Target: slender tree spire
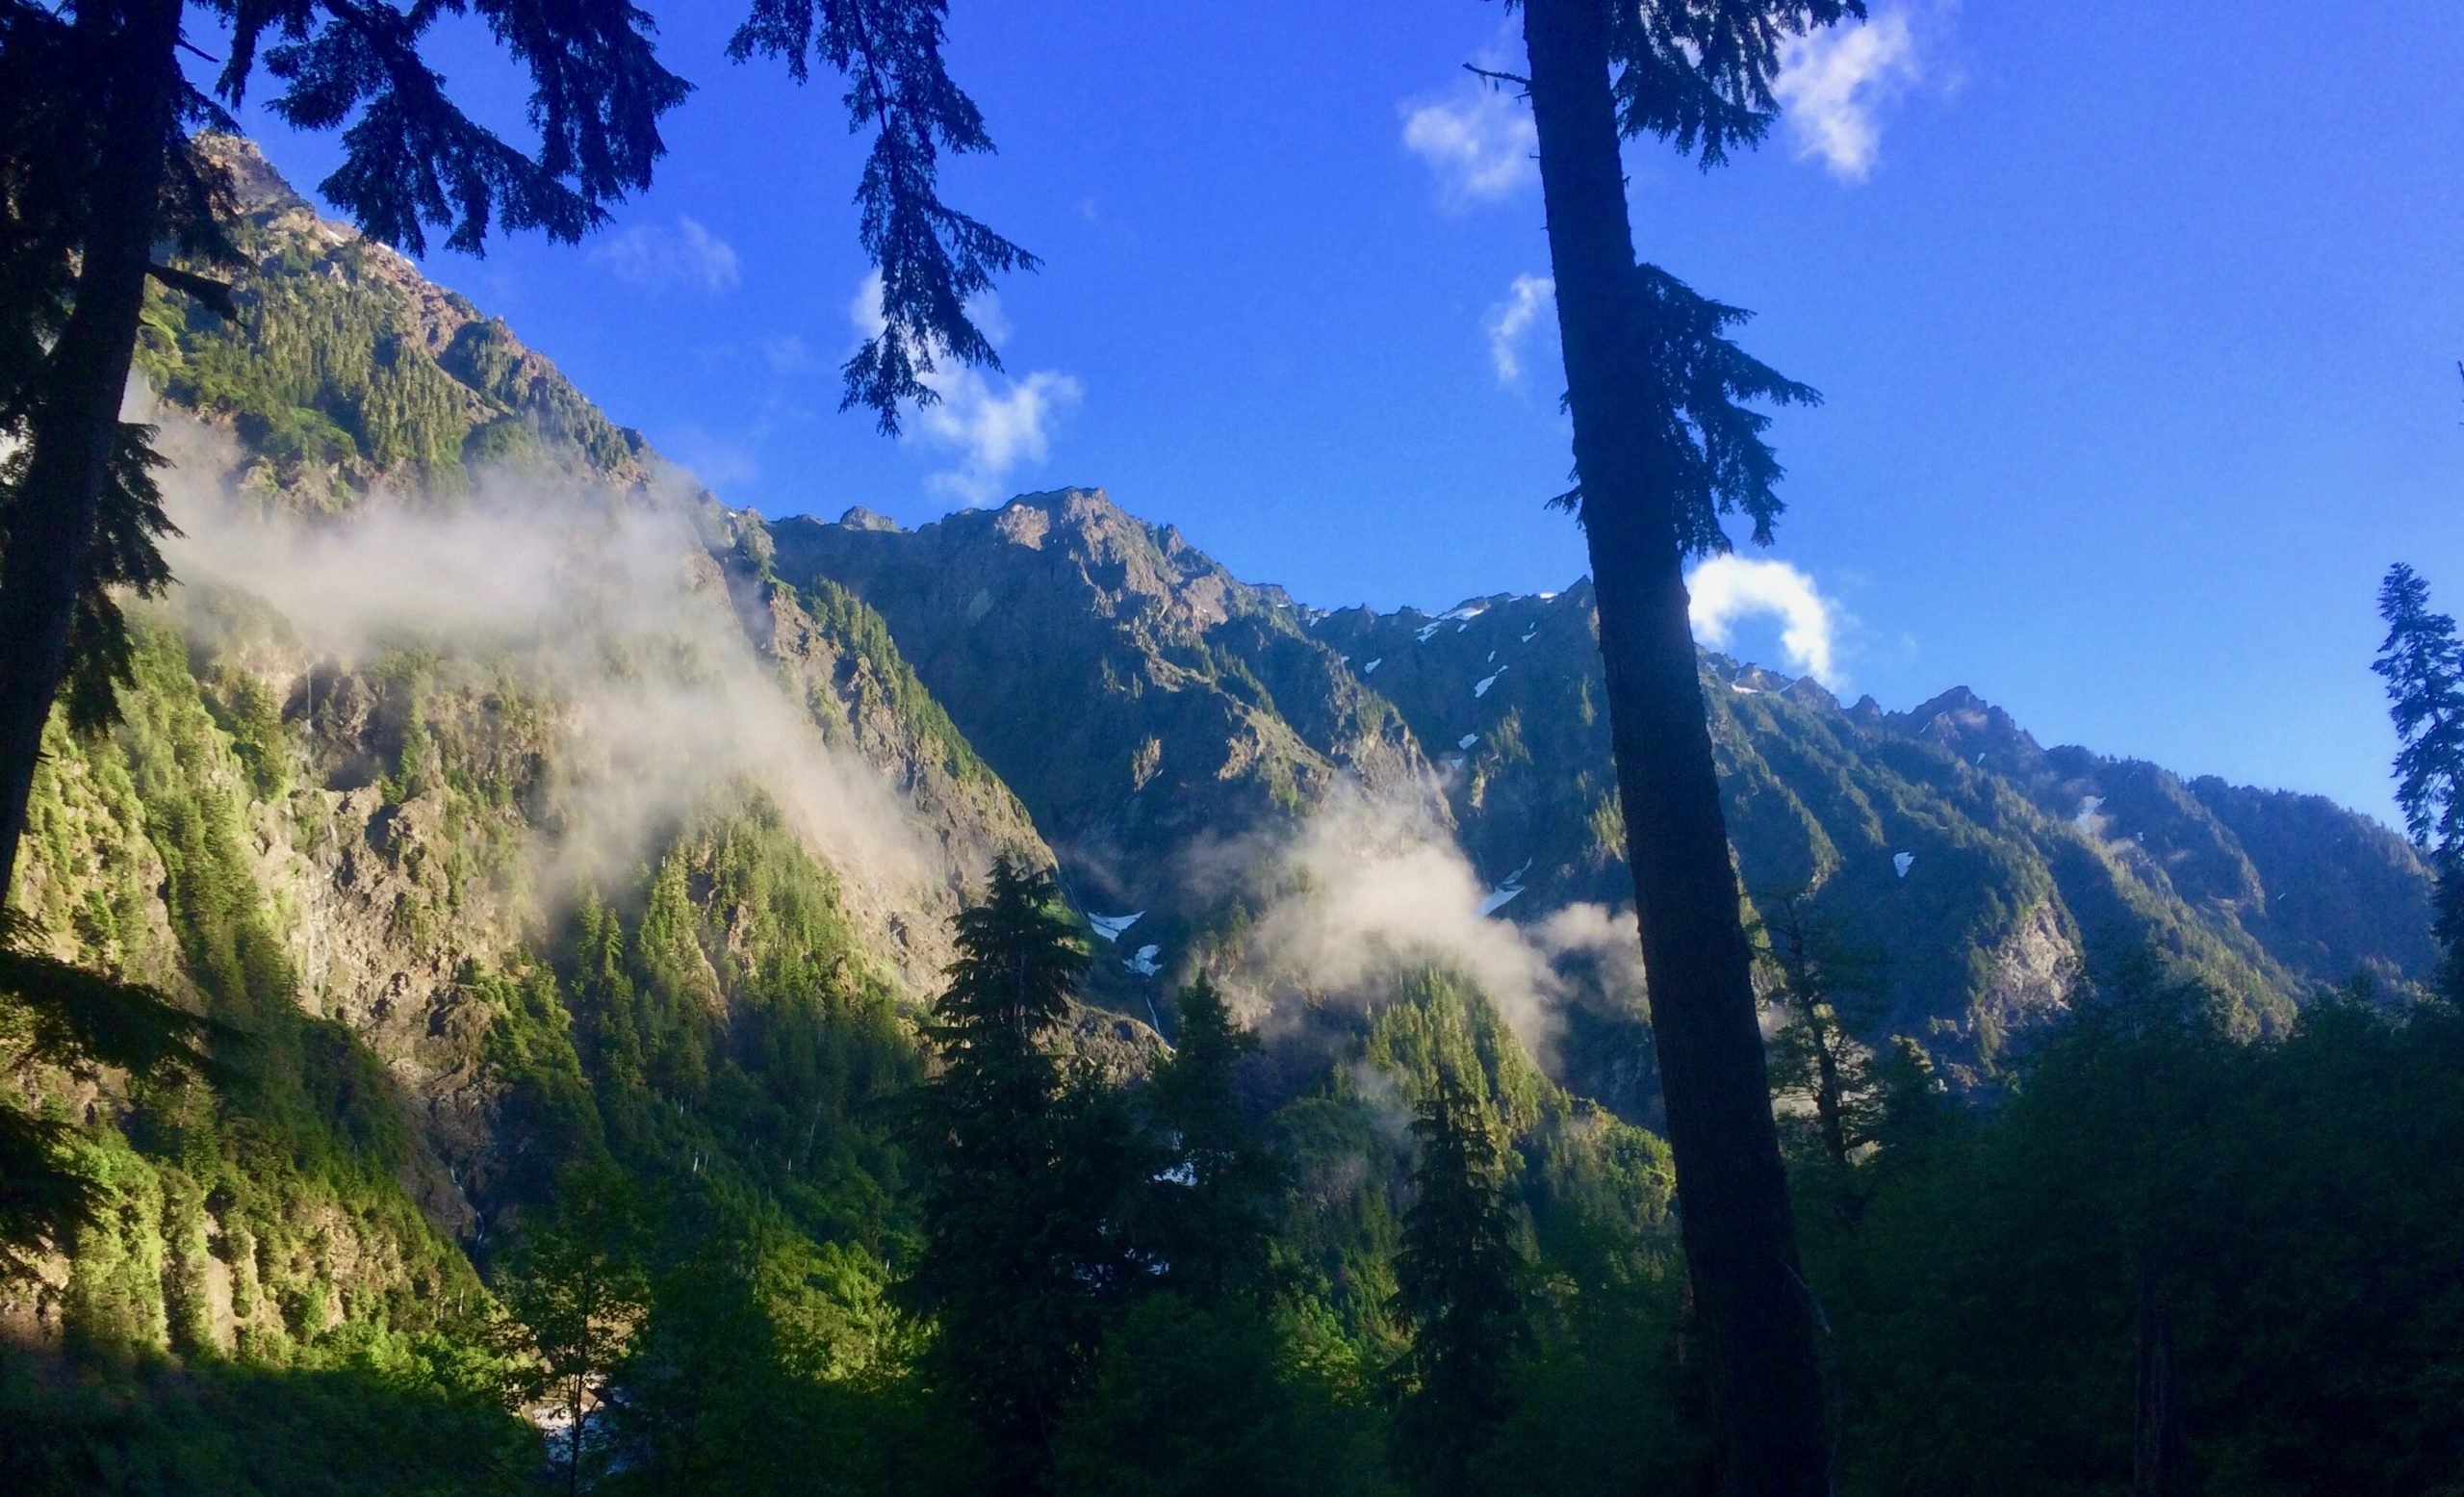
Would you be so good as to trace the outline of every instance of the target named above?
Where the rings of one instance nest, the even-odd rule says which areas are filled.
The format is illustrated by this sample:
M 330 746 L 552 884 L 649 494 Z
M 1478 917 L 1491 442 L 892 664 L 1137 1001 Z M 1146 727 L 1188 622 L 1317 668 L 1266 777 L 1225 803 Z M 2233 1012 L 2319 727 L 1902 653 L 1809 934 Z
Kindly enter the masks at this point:
M 2427 584 L 2408 564 L 2394 565 L 2382 583 L 2378 606 L 2389 630 L 2372 669 L 2387 683 L 2391 715 L 2400 742 L 2394 763 L 2398 804 L 2413 841 L 2428 859 L 2437 877 L 2436 932 L 2448 954 L 2440 987 L 2451 999 L 2464 1004 L 2464 650 L 2451 616 L 2430 610 Z
M 1652 133 L 1710 163 L 1767 129 L 1780 39 L 1862 9 L 1837 1 L 1612 5 L 1605 0 L 1524 0 L 1524 29 L 1574 440 L 1577 488 L 1565 497 L 1584 528 L 1593 568 L 1611 732 L 1689 1268 L 1711 1357 L 1713 1403 L 1726 1489 L 1754 1497 L 1814 1497 L 1829 1490 L 1829 1449 L 1813 1319 L 1800 1274 L 1736 886 L 1726 835 L 1681 569 L 1687 552 L 1726 548 L 1717 512 L 1741 506 L 1767 540 L 1778 469 L 1759 440 L 1760 417 L 1736 405 L 1738 399 L 1807 400 L 1812 395 L 1743 358 L 1718 333 L 1737 317 L 1635 261 L 1619 147 L 1624 135 Z

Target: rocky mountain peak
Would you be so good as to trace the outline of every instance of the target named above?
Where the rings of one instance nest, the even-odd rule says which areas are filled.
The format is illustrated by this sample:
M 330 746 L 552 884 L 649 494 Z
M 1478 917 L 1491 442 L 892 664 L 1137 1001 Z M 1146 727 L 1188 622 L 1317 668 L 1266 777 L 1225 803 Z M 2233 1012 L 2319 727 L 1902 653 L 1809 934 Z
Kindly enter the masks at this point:
M 2004 768 L 2041 758 L 2041 746 L 2004 710 L 1986 701 L 1964 685 L 1956 686 L 1905 712 L 1888 714 L 1887 725 L 1912 736 L 1929 739 L 1961 758 L 1975 762 L 1997 761 Z
M 298 194 L 266 159 L 255 142 L 244 137 L 216 133 L 204 133 L 195 138 L 198 154 L 229 174 L 236 206 L 244 216 L 277 214 L 293 210 L 311 211 L 309 202 Z
M 860 504 L 852 506 L 842 514 L 836 524 L 850 530 L 902 532 L 906 529 L 893 520 Z

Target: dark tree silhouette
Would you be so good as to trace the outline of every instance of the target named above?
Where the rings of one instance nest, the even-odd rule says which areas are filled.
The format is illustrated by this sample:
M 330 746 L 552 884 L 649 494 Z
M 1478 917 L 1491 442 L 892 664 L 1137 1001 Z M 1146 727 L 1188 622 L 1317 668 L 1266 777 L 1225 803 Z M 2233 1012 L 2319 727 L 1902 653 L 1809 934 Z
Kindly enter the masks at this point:
M 1181 992 L 1177 1001 L 1178 1038 L 1173 1053 L 1158 1070 L 1149 1088 L 1148 1116 L 1170 1161 L 1156 1182 L 1159 1248 L 1170 1283 L 1200 1304 L 1214 1306 L 1234 1296 L 1261 1291 L 1269 1286 L 1276 1192 L 1284 1177 L 1281 1164 L 1241 1112 L 1236 1084 L 1240 1060 L 1259 1047 L 1255 1036 L 1238 1025 L 1221 994 L 1202 976 Z
M 942 1066 L 917 1097 L 909 1137 L 920 1175 L 920 1216 L 925 1247 L 908 1285 L 938 1326 L 930 1355 L 935 1373 L 979 1433 L 990 1464 L 986 1490 L 1003 1494 L 1039 1492 L 1047 1485 L 1064 1411 L 1085 1382 L 1109 1310 L 1149 1278 L 1118 1220 L 1128 1193 L 1154 1173 L 1116 1090 L 1065 1072 L 1046 1040 L 1063 1020 L 1089 960 L 1050 875 L 1005 858 L 996 862 L 986 901 L 959 917 L 959 958 L 926 1029 Z
M 1770 1070 L 1778 1095 L 1804 1097 L 1814 1108 L 1813 1125 L 1822 1151 L 1836 1169 L 1846 1167 L 1853 1150 L 1869 1142 L 1877 1099 L 1871 1058 L 1856 1035 L 1877 1016 L 1882 1000 L 1882 961 L 1875 952 L 1853 943 L 1836 922 L 1813 912 L 1810 890 L 1798 890 L 1757 899 L 1762 914 L 1750 934 L 1771 980 L 1767 1000 L 1780 1020 L 1770 1045 Z
M 1761 136 L 1776 109 L 1770 84 L 1785 36 L 1863 13 L 1859 0 L 1523 0 L 1524 28 L 1575 449 L 1576 489 L 1563 498 L 1584 527 L 1595 581 L 1610 725 L 1689 1269 L 1708 1341 L 1724 1481 L 1734 1493 L 1812 1494 L 1828 1490 L 1828 1447 L 1813 1323 L 1800 1276 L 1743 929 L 1688 618 L 1682 566 L 1687 554 L 1727 547 L 1719 513 L 1744 509 L 1758 541 L 1768 541 L 1779 468 L 1759 437 L 1766 418 L 1738 402 L 1810 400 L 1812 394 L 1744 356 L 1721 333 L 1741 317 L 1634 259 L 1620 151 L 1624 137 L 1654 134 L 1710 166 Z
M 2401 745 L 2394 762 L 2398 803 L 2412 840 L 2429 860 L 2436 877 L 2436 933 L 2448 955 L 2439 985 L 2449 999 L 2464 1004 L 2464 649 L 2451 615 L 2430 611 L 2427 584 L 2410 566 L 2399 563 L 2388 572 L 2379 594 L 2379 609 L 2389 631 L 2372 669 L 2386 681 L 2392 717 Z
M 1412 1340 L 1398 1370 L 1401 1395 L 1394 1431 L 1399 1464 L 1418 1491 L 1443 1497 L 1476 1490 L 1476 1458 L 1510 1408 L 1512 1375 L 1531 1337 L 1525 1298 L 1527 1264 L 1508 1187 L 1506 1151 L 1485 1100 L 1450 1065 L 1443 1065 L 1411 1127 L 1420 1153 L 1412 1175 L 1417 1198 L 1405 1215 L 1396 1267 L 1395 1311 L 1412 1328 Z
M 657 123 L 690 90 L 654 56 L 652 16 L 627 0 L 0 0 L 0 437 L 23 445 L 0 480 L 0 898 L 11 885 L 45 722 L 65 679 L 80 726 L 106 714 L 122 649 L 109 586 L 164 586 L 146 430 L 118 421 L 148 277 L 229 313 L 229 288 L 204 274 L 154 262 L 157 245 L 173 244 L 191 262 L 226 260 L 227 186 L 192 148 L 192 130 L 227 127 L 259 66 L 283 86 L 271 109 L 300 129 L 340 129 L 345 160 L 320 188 L 372 236 L 422 253 L 429 228 L 445 228 L 448 245 L 478 253 L 492 229 L 535 230 L 570 242 L 603 221 L 609 205 L 645 187 L 664 148 Z M 875 132 L 858 192 L 860 239 L 883 274 L 885 328 L 847 364 L 845 404 L 868 406 L 894 432 L 899 403 L 936 399 L 922 379 L 940 358 L 998 366 L 964 305 L 998 271 L 1033 267 L 1031 255 L 940 200 L 937 153 L 989 150 L 982 116 L 942 66 L 944 0 L 756 0 L 730 54 L 778 56 L 800 82 L 816 57 L 845 76 L 852 127 Z M 527 115 L 538 142 L 526 152 L 466 116 L 422 55 L 429 30 L 446 15 L 475 15 L 532 84 Z M 180 65 L 191 16 L 221 35 L 227 52 L 208 91 L 192 85 Z

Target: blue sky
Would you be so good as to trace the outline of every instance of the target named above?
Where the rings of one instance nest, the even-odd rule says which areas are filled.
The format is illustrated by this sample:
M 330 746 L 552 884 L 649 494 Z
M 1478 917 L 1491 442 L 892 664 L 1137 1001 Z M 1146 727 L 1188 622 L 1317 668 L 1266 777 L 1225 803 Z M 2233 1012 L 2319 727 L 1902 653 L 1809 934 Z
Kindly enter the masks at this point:
M 1794 60 L 1788 116 L 1760 152 L 1708 176 L 1646 142 L 1627 153 L 1639 251 L 1716 297 L 1757 310 L 1747 346 L 1829 398 L 1776 424 L 1790 506 L 1772 553 L 1796 575 L 1741 573 L 1721 595 L 1795 602 L 1795 651 L 1776 615 L 1734 620 L 1731 648 L 1786 669 L 1818 645 L 1844 687 L 1900 709 L 1960 683 L 2009 708 L 2040 737 L 2334 797 L 2385 816 L 2391 735 L 2373 676 L 2375 581 L 2394 558 L 2414 561 L 2447 609 L 2464 608 L 2464 13 L 2426 0 L 2325 8 L 2292 3 L 2020 6 L 1880 0 L 1866 28 L 1820 39 Z M 1002 153 L 956 167 L 952 196 L 1043 257 L 1045 270 L 1003 285 L 996 319 L 1008 373 L 953 388 L 948 421 L 892 443 L 834 406 L 863 274 L 849 200 L 860 157 L 830 85 L 797 90 L 772 65 L 723 60 L 731 5 L 661 6 L 664 55 L 701 90 L 670 121 L 657 185 L 580 248 L 518 239 L 427 263 L 729 499 L 776 515 L 871 506 L 911 524 L 1022 490 L 1089 483 L 1310 604 L 1445 607 L 1475 593 L 1557 589 L 1585 569 L 1572 524 L 1541 505 L 1568 470 L 1540 206 L 1521 107 L 1476 90 L 1459 65 L 1516 58 L 1502 8 L 1474 0 L 1187 7 L 1093 0 L 954 0 L 953 66 L 983 106 Z M 518 120 L 517 95 L 476 37 L 440 52 L 447 77 L 492 116 Z M 271 158 L 305 188 L 331 167 L 335 144 L 252 117 Z

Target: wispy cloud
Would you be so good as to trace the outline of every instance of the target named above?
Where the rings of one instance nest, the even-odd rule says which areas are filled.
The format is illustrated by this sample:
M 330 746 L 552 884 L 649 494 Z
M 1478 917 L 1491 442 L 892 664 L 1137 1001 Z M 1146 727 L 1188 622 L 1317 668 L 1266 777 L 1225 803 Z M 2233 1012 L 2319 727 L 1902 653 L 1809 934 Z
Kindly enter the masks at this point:
M 653 289 L 684 287 L 714 295 L 736 286 L 741 276 L 738 255 L 729 244 L 691 217 L 679 217 L 672 225 L 635 224 L 594 246 L 590 258 L 629 284 Z
M 1835 176 L 1845 181 L 1864 181 L 1880 154 L 1881 130 L 1876 112 L 1916 80 L 1920 68 L 1906 11 L 1888 11 L 1854 26 L 1839 26 L 1789 40 L 1782 51 L 1782 67 L 1772 84 L 1796 142 L 1799 160 L 1818 157 Z
M 933 474 L 928 481 L 932 490 L 979 504 L 1000 497 L 1014 469 L 1040 464 L 1048 458 L 1051 437 L 1061 419 L 1082 402 L 1083 387 L 1072 374 L 1047 370 L 995 381 L 978 370 L 945 358 L 920 379 L 940 399 L 907 415 L 910 437 L 957 453 L 956 466 Z M 886 324 L 881 311 L 882 280 L 877 271 L 864 279 L 849 308 L 850 321 L 862 337 L 876 336 Z M 969 305 L 969 313 L 990 340 L 1005 340 L 1010 327 L 997 302 L 988 297 Z
M 1536 178 L 1536 129 L 1527 110 L 1506 91 L 1469 79 L 1445 97 L 1402 104 L 1402 144 L 1426 163 L 1438 179 L 1442 201 L 1454 208 L 1502 199 Z
M 1505 299 L 1490 307 L 1484 323 L 1498 381 L 1506 386 L 1517 382 L 1521 374 L 1521 350 L 1526 340 L 1545 313 L 1553 310 L 1553 278 L 1526 273 L 1515 276 Z
M 693 423 L 678 424 L 663 433 L 662 439 L 677 464 L 706 487 L 718 492 L 757 482 L 761 476 L 761 466 L 754 444 L 741 437 L 714 432 Z
M 785 334 L 762 339 L 760 348 L 765 362 L 775 374 L 787 375 L 808 373 L 818 367 L 803 337 L 793 334 Z
M 1784 561 L 1744 558 L 1732 554 L 1712 556 L 1696 567 L 1687 580 L 1691 600 L 1689 619 L 1699 642 L 1713 650 L 1727 647 L 1735 623 L 1750 616 L 1776 615 L 1782 622 L 1781 644 L 1790 666 L 1836 689 L 1845 682 L 1836 664 L 1837 643 L 1845 616 L 1834 601 L 1824 596 L 1808 574 Z

